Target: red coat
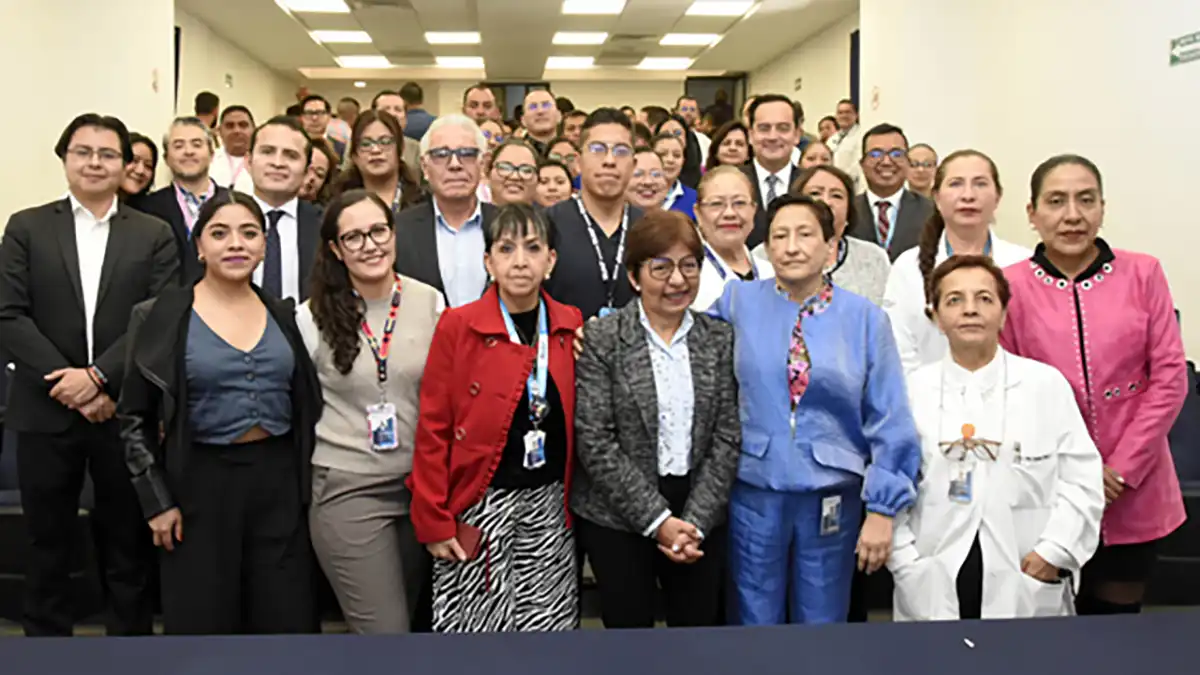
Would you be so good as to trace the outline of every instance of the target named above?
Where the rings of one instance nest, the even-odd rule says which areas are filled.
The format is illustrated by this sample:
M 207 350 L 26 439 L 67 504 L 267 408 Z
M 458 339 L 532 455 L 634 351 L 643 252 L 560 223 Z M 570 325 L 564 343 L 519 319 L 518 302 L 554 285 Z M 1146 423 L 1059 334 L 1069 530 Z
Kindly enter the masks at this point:
M 500 309 L 498 293 L 494 284 L 480 300 L 444 313 L 436 328 L 422 379 L 412 475 L 406 481 L 412 493 L 411 516 L 417 538 L 422 543 L 441 542 L 455 537 L 457 515 L 483 498 L 501 459 L 511 424 L 535 359 L 535 347 L 511 343 Z M 575 384 L 573 341 L 583 319 L 578 309 L 558 303 L 544 293 L 550 334 L 549 373 L 558 389 L 564 410 L 567 449 L 565 481 L 569 482 L 573 465 Z

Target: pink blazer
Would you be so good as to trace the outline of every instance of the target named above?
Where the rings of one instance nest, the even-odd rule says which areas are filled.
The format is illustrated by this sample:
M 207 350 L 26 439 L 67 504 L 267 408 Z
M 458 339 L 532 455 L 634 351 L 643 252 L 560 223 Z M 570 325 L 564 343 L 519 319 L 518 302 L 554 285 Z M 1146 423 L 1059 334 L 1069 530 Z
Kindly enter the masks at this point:
M 1101 532 L 1104 543 L 1111 545 L 1142 543 L 1162 538 L 1180 526 L 1186 518 L 1178 480 L 1166 437 L 1184 404 L 1188 385 L 1185 354 L 1170 292 L 1159 261 L 1151 256 L 1115 249 L 1112 260 L 1089 278 L 1072 282 L 1053 276 L 1031 259 L 1004 269 L 1013 292 L 1001 341 L 1007 351 L 1054 366 L 1069 380 L 1092 437 L 1106 463 L 1126 480 L 1126 491 L 1106 509 Z

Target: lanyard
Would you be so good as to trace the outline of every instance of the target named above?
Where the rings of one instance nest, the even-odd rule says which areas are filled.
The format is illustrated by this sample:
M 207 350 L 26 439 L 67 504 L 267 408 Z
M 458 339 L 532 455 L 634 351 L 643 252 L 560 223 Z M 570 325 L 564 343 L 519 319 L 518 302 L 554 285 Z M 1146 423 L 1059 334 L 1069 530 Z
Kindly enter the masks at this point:
M 235 170 L 234 163 L 235 158 L 227 154 L 227 159 L 230 175 L 228 188 L 233 189 L 241 172 L 245 169 L 245 157 L 242 157 L 240 163 L 239 161 Z
M 539 306 L 538 327 L 538 336 L 536 348 L 536 366 L 530 371 L 527 381 L 530 420 L 536 429 L 549 411 L 546 396 L 548 369 L 548 322 L 545 302 L 541 302 Z M 511 341 L 516 344 L 524 345 L 509 312 L 501 300 L 500 305 L 504 321 Z
M 212 188 L 214 184 L 210 179 L 209 189 L 202 196 L 196 196 L 185 190 L 178 183 L 174 183 L 177 202 L 185 221 L 185 225 L 190 237 L 191 232 L 198 217 L 199 210 L 205 202 L 215 192 Z
M 726 280 L 728 275 L 725 266 L 706 243 L 704 246 L 704 252 L 707 259 L 712 264 L 719 275 L 722 281 Z M 750 263 L 750 274 L 752 280 L 758 278 L 755 262 L 748 251 L 747 256 Z
M 392 213 L 397 215 L 401 212 L 401 207 L 403 191 L 402 181 L 398 181 L 394 196 L 392 203 Z
M 989 231 L 989 236 L 984 248 L 983 255 L 990 258 L 992 254 L 992 237 Z M 947 237 L 945 239 L 945 250 L 947 257 L 952 257 L 955 255 L 952 247 Z
M 598 226 L 587 211 L 580 196 L 576 195 L 574 198 L 582 218 L 584 219 L 595 251 L 600 269 L 601 280 L 605 284 L 607 307 L 613 306 L 617 280 L 621 269 L 629 218 L 629 208 L 627 203 L 624 207 L 624 212 L 620 228 L 621 232 L 613 268 L 610 274 L 605 264 L 605 259 L 595 230 Z
M 842 267 L 848 255 L 848 245 L 844 236 L 839 239 L 835 266 L 829 271 L 828 275 L 832 276 L 836 271 Z
M 387 363 L 390 351 L 391 339 L 395 326 L 398 309 L 401 303 L 401 284 L 399 276 L 395 277 L 388 316 L 383 327 L 382 340 L 377 340 L 364 316 L 361 326 L 361 330 L 376 362 L 377 368 L 377 375 L 380 385 L 384 385 L 387 380 Z

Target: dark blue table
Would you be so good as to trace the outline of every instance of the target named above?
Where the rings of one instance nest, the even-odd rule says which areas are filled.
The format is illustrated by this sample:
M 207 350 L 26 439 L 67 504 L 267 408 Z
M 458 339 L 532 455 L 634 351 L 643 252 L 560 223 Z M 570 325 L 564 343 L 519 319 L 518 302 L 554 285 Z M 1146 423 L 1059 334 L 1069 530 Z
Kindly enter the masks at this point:
M 1179 611 L 1137 616 L 1003 622 L 964 622 L 914 625 L 876 624 L 843 626 L 630 631 L 588 630 L 562 634 L 494 634 L 463 636 L 421 635 L 384 637 L 329 636 L 214 638 L 83 638 L 48 640 L 0 639 L 0 672 L 4 675 L 202 675 L 532 675 L 901 675 L 1197 675 L 1200 671 L 1200 611 Z

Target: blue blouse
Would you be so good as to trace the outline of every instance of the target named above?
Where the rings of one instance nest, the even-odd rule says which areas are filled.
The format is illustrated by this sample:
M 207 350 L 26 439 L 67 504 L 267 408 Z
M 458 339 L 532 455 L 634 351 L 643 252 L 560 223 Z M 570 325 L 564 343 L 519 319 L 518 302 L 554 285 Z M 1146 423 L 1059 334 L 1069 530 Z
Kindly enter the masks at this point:
M 680 212 L 687 216 L 694 222 L 696 220 L 694 211 L 698 198 L 697 192 L 693 189 L 684 185 L 677 180 L 671 189 L 664 203 L 664 209 Z

